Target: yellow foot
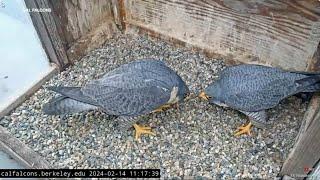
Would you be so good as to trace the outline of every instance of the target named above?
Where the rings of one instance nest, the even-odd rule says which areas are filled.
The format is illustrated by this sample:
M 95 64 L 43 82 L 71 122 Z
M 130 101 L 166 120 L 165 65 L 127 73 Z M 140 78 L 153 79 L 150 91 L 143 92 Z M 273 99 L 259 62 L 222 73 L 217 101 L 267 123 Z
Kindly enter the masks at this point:
M 165 111 L 161 108 L 158 108 L 158 109 L 151 111 L 154 113 L 162 112 Z
M 152 113 L 162 112 L 166 109 L 170 108 L 172 106 L 168 104 L 164 104 L 166 105 L 163 105 L 151 112 L 154 112 Z
M 173 108 L 178 109 L 179 109 L 179 103 L 176 103 L 172 105 Z
M 149 134 L 155 136 L 156 134 L 151 131 L 151 127 L 146 127 L 140 126 L 137 124 L 135 124 L 133 125 L 136 131 L 135 134 L 135 140 L 138 140 L 142 134 Z
M 251 134 L 250 129 L 252 125 L 250 121 L 247 125 L 243 125 L 243 126 L 237 128 L 237 133 L 236 131 L 235 136 L 239 136 L 243 134 L 248 134 L 250 137 Z

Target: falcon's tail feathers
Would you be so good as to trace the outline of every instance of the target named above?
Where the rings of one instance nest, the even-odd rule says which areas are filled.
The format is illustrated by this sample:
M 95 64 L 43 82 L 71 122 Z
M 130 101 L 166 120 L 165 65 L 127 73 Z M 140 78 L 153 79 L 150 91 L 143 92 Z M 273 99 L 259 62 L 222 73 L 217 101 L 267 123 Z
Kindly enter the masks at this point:
M 51 86 L 46 88 L 48 89 L 55 92 L 67 97 L 71 98 L 75 100 L 83 102 L 89 104 L 95 105 L 95 103 L 89 97 L 85 96 L 81 90 L 81 87 L 71 87 L 55 86 Z
M 309 86 L 305 89 L 301 92 L 313 92 L 320 91 L 320 82 Z
M 64 96 L 60 96 L 56 98 L 54 98 L 44 105 L 43 110 L 44 113 L 50 115 L 58 115 L 76 113 L 90 110 L 97 109 L 98 107 L 88 104 L 81 102 Z
M 307 77 L 296 81 L 297 85 L 298 83 L 300 87 L 299 89 L 301 89 L 298 91 L 303 92 L 312 92 L 319 91 L 320 89 L 320 75 L 310 75 Z

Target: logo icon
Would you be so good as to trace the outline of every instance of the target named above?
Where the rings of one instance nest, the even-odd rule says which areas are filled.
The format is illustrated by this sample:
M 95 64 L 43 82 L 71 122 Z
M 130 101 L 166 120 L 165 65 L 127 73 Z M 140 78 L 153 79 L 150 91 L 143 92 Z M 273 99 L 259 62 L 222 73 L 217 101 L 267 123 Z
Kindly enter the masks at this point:
M 304 168 L 304 173 L 308 174 L 309 172 L 313 170 L 313 168 L 306 166 Z

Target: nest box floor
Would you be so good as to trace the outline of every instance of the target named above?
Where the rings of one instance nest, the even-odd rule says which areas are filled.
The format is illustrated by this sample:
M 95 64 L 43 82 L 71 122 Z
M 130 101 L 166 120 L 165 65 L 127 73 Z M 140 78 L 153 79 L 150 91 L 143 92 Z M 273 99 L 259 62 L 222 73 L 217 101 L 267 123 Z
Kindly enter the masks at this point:
M 15 136 L 37 152 L 55 167 L 64 168 L 161 168 L 162 177 L 197 176 L 212 178 L 230 178 L 234 177 L 243 178 L 271 178 L 277 175 L 293 144 L 303 118 L 307 105 L 295 97 L 288 98 L 275 108 L 267 112 L 272 125 L 269 130 L 259 130 L 254 127 L 252 136 L 233 137 L 235 128 L 247 122 L 245 116 L 231 109 L 212 106 L 197 98 L 191 100 L 180 106 L 180 110 L 170 109 L 161 113 L 147 115 L 138 123 L 152 126 L 156 136 L 142 136 L 141 142 L 135 142 L 134 137 L 134 132 L 132 128 L 122 133 L 114 133 L 117 125 L 112 116 L 107 115 L 99 111 L 63 116 L 45 116 L 41 111 L 43 104 L 53 97 L 54 93 L 42 88 L 13 112 L 0 120 L 0 124 L 6 128 Z M 145 36 L 117 35 L 115 37 L 107 41 L 104 46 L 91 52 L 65 71 L 57 75 L 43 86 L 61 85 L 68 86 L 80 86 L 92 79 L 100 77 L 105 73 L 123 64 L 139 58 L 164 58 L 168 66 L 177 71 L 189 86 L 191 91 L 197 91 L 202 89 L 217 78 L 217 74 L 225 67 L 223 59 L 207 58 L 202 54 L 187 48 L 177 48 L 163 41 L 152 40 Z

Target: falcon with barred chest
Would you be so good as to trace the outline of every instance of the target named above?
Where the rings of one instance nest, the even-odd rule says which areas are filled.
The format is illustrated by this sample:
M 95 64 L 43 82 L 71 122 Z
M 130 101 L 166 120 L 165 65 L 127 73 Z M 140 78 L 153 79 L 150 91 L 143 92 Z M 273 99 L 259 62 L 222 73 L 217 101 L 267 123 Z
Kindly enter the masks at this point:
M 169 108 L 173 105 L 183 101 L 183 99 L 189 95 L 189 90 L 185 83 L 178 74 L 165 65 L 163 61 L 152 59 L 141 59 L 121 66 L 109 72 L 99 79 L 90 81 L 83 87 L 49 87 L 47 88 L 60 94 L 60 96 L 52 99 L 51 101 L 44 105 L 43 110 L 45 114 L 54 115 L 76 113 L 100 108 L 108 114 L 117 116 L 122 119 L 122 127 L 128 124 L 133 124 L 136 131 L 135 135 L 135 139 L 139 139 L 141 134 L 145 134 L 156 135 L 152 132 L 150 127 L 144 127 L 136 124 L 138 116 L 161 111 L 165 108 Z
M 265 110 L 272 108 L 279 104 L 280 101 L 292 95 L 303 92 L 303 93 L 320 91 L 320 73 L 289 71 L 285 71 L 278 68 L 256 65 L 245 64 L 226 68 L 220 74 L 218 79 L 213 83 L 206 87 L 204 91 L 199 94 L 199 97 L 209 101 L 212 104 L 230 107 L 239 111 L 248 116 L 250 121 L 248 125 L 239 127 L 238 132 L 234 135 L 249 134 L 250 136 L 250 129 L 252 125 L 262 128 L 267 124 L 267 118 Z

